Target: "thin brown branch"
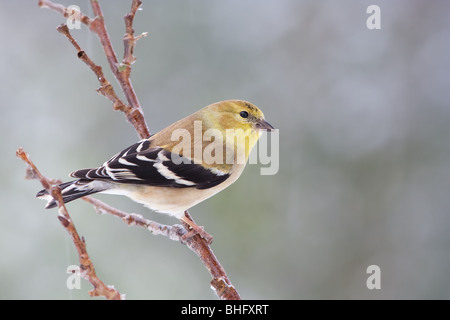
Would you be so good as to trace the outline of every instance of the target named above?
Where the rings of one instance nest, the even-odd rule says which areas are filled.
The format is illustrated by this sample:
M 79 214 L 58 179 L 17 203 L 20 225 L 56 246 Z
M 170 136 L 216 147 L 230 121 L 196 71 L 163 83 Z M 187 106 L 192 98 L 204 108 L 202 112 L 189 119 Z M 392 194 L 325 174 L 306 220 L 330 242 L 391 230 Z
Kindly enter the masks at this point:
M 223 300 L 241 300 L 240 296 L 235 288 L 232 284 L 227 275 L 224 269 L 221 265 L 208 244 L 207 241 L 202 238 L 198 235 L 193 237 L 186 240 L 186 244 L 192 251 L 196 253 L 210 273 L 212 277 L 211 286 L 215 292 L 218 297 Z M 192 217 L 186 212 L 186 213 L 192 221 Z
M 65 7 L 61 4 L 57 4 L 52 2 L 53 1 L 45 0 L 39 0 L 38 2 L 38 6 L 42 8 L 47 8 L 51 9 L 60 13 L 65 17 L 67 18 L 76 14 L 77 16 L 79 15 L 80 22 L 81 22 L 86 25 L 89 26 L 91 22 L 91 20 L 88 16 L 83 14 L 80 12 L 74 12 L 72 7 L 71 9 Z
M 239 300 L 240 296 L 235 288 L 231 283 L 225 271 L 217 259 L 212 250 L 205 240 L 198 235 L 184 240 L 182 236 L 187 232 L 183 226 L 179 225 L 167 226 L 144 218 L 140 215 L 127 213 L 110 206 L 97 199 L 90 197 L 83 197 L 84 200 L 92 204 L 98 213 L 103 214 L 108 213 L 120 218 L 129 225 L 136 225 L 145 228 L 155 235 L 163 235 L 174 241 L 179 241 L 183 243 L 199 257 L 212 276 L 211 285 L 218 297 L 224 300 Z M 193 218 L 189 216 L 190 220 Z
M 106 286 L 97 276 L 92 262 L 89 256 L 86 248 L 86 244 L 83 238 L 79 236 L 75 226 L 65 206 L 62 198 L 61 191 L 58 185 L 53 185 L 51 180 L 42 175 L 26 153 L 21 147 L 16 151 L 16 155 L 26 162 L 33 172 L 33 176 L 39 180 L 42 185 L 58 203 L 58 219 L 69 234 L 75 246 L 78 253 L 81 273 L 81 276 L 91 283 L 95 288 L 88 293 L 92 296 L 104 296 L 106 299 L 117 300 L 125 298 L 117 290 L 110 286 Z
M 162 235 L 167 237 L 172 240 L 177 241 L 181 241 L 183 235 L 187 232 L 185 228 L 180 225 L 176 225 L 170 226 L 158 223 L 144 218 L 142 215 L 124 212 L 108 205 L 100 200 L 87 196 L 82 199 L 93 205 L 98 214 L 110 214 L 117 217 L 121 219 L 130 226 L 136 225 L 142 227 L 146 229 L 155 235 Z
M 86 15 L 80 12 L 80 21 L 88 27 L 99 39 L 104 51 L 111 70 L 118 82 L 128 102 L 128 106 L 118 99 L 111 85 L 104 85 L 101 81 L 107 81 L 105 77 L 98 78 L 102 85 L 99 89 L 98 92 L 105 96 L 113 102 L 114 109 L 123 112 L 128 120 L 134 127 L 140 138 L 146 138 L 150 136 L 150 132 L 146 123 L 143 112 L 131 82 L 130 75 L 130 67 L 125 64 L 119 64 L 105 25 L 104 18 L 99 2 L 96 0 L 90 0 L 95 16 L 93 20 Z M 48 8 L 56 11 L 67 17 L 71 14 L 70 10 L 62 5 L 54 3 L 49 0 L 39 0 L 39 7 Z M 79 58 L 89 65 L 83 58 L 86 53 L 79 46 L 70 34 L 68 28 L 64 29 L 60 26 L 57 30 L 65 35 L 76 49 Z M 131 33 L 132 40 L 128 41 L 131 55 L 133 51 L 135 42 L 139 37 L 135 38 Z M 139 7 L 133 2 L 131 19 L 134 18 L 135 13 Z M 90 66 L 93 71 L 98 77 L 97 71 Z M 131 59 L 128 55 L 126 59 Z M 130 24 L 132 25 L 132 19 Z
M 131 11 L 126 15 L 124 19 L 126 32 L 123 39 L 124 47 L 124 56 L 122 61 L 122 65 L 127 67 L 123 72 L 127 72 L 127 76 L 129 77 L 131 72 L 131 65 L 135 62 L 136 58 L 134 56 L 134 48 L 137 40 L 148 35 L 146 32 L 137 37 L 134 37 L 133 21 L 136 13 L 139 9 L 143 2 L 139 0 L 133 0 L 132 2 Z
M 127 119 L 133 124 L 138 133 L 141 138 L 146 138 L 150 136 L 150 132 L 146 123 L 143 112 L 133 87 L 131 83 L 130 76 L 129 66 L 124 67 L 119 64 L 107 31 L 106 29 L 104 17 L 99 2 L 96 0 L 91 0 L 91 5 L 96 18 L 90 23 L 90 30 L 97 35 L 101 43 L 111 69 L 114 75 L 118 81 L 125 96 L 132 109 L 132 110 L 126 112 Z
M 118 110 L 123 112 L 127 114 L 131 112 L 132 108 L 124 103 L 116 94 L 112 85 L 106 78 L 104 74 L 101 66 L 95 64 L 89 57 L 86 52 L 81 49 L 77 42 L 72 36 L 66 24 L 61 24 L 57 29 L 60 33 L 64 35 L 74 47 L 76 49 L 78 58 L 90 67 L 90 68 L 95 74 L 101 86 L 96 90 L 101 94 L 110 100 L 113 104 L 114 110 Z

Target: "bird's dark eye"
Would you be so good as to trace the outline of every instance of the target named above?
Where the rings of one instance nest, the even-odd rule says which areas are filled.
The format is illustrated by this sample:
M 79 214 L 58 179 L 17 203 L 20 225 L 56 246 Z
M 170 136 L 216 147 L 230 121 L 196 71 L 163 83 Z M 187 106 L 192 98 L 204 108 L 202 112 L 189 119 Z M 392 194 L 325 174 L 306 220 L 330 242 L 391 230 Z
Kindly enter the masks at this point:
M 242 111 L 241 110 L 240 115 L 242 118 L 247 118 L 249 115 L 247 111 Z

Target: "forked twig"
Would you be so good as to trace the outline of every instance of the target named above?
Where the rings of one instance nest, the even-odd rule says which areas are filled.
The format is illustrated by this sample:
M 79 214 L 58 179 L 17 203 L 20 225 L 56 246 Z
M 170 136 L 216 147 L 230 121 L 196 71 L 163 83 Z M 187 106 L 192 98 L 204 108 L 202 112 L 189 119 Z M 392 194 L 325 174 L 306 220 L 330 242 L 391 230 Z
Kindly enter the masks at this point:
M 112 101 L 115 109 L 124 112 L 127 119 L 135 128 L 140 138 L 146 138 L 150 136 L 150 132 L 146 123 L 143 112 L 130 80 L 131 64 L 134 60 L 133 53 L 136 40 L 142 36 L 135 38 L 133 33 L 132 22 L 128 22 L 127 32 L 124 37 L 124 42 L 127 43 L 128 49 L 124 55 L 124 62 L 133 61 L 128 64 L 124 63 L 119 64 L 117 57 L 113 48 L 106 28 L 103 14 L 98 0 L 91 0 L 91 4 L 96 18 L 92 19 L 83 13 L 79 13 L 81 23 L 85 24 L 99 39 L 111 69 L 121 88 L 124 93 L 129 105 L 127 106 L 117 98 L 113 88 L 106 79 L 98 77 L 101 85 L 98 91 Z M 60 26 L 57 30 L 65 35 L 76 49 L 78 57 L 88 64 L 94 72 L 98 75 L 93 66 L 98 70 L 99 66 L 89 65 L 89 59 L 84 51 L 83 52 L 71 35 L 68 28 Z M 48 0 L 39 0 L 38 5 L 43 8 L 50 8 L 60 13 L 65 17 L 69 17 L 71 13 L 69 9 L 60 4 L 56 4 Z M 140 1 L 133 0 L 132 7 L 129 20 L 134 18 L 136 12 L 141 4 Z
M 125 112 L 128 121 L 132 123 L 141 138 L 146 138 L 150 136 L 150 131 L 149 131 L 144 117 L 143 112 L 130 80 L 131 68 L 129 64 L 119 64 L 107 31 L 103 14 L 98 0 L 91 0 L 91 4 L 95 17 L 89 26 L 90 30 L 97 35 L 101 43 L 111 69 L 119 84 L 131 108 Z M 126 42 L 129 44 L 128 55 L 125 51 L 125 56 L 132 61 L 132 51 L 133 53 L 136 39 L 133 37 L 132 20 L 125 36 Z M 136 12 L 141 5 L 141 1 L 133 0 L 130 18 L 133 19 Z M 131 57 L 126 56 L 131 54 Z

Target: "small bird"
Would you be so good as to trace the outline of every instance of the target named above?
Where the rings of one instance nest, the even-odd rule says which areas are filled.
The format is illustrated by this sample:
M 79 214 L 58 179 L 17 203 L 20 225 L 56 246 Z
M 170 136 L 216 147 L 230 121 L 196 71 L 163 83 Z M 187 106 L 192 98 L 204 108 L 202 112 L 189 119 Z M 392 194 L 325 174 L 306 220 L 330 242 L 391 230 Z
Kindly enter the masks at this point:
M 263 130 L 270 131 L 274 129 L 265 119 L 260 109 L 251 103 L 243 100 L 226 100 L 209 105 L 169 126 L 157 133 L 136 143 L 113 156 L 100 167 L 73 171 L 70 176 L 78 179 L 59 185 L 64 203 L 95 193 L 101 193 L 125 195 L 133 200 L 146 206 L 155 211 L 173 216 L 187 224 L 192 230 L 185 235 L 191 236 L 198 234 L 208 241 L 212 242 L 212 237 L 186 215 L 188 209 L 224 189 L 237 180 L 243 171 L 251 150 L 257 142 Z M 45 189 L 37 193 L 36 197 L 47 200 L 46 209 L 57 207 L 57 203 Z

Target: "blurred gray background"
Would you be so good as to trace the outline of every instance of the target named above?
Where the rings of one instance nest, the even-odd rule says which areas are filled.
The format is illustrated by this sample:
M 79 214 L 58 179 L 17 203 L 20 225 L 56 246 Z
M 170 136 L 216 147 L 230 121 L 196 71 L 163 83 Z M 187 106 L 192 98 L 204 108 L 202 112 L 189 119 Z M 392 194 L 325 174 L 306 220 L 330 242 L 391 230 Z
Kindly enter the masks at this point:
M 450 299 L 450 86 L 450 2 L 446 1 L 248 0 L 213 1 L 199 0 L 146 1 L 135 19 L 135 33 L 150 32 L 148 37 L 138 41 L 132 79 L 152 133 L 210 103 L 231 98 L 247 99 L 262 108 L 269 122 L 280 130 L 280 170 L 275 176 L 260 176 L 260 164 L 249 165 L 237 184 L 190 210 L 195 220 L 214 236 L 212 248 L 243 298 L 252 299 Z M 23 146 L 41 171 L 49 177 L 67 179 L 72 170 L 100 165 L 112 155 L 139 139 L 121 113 L 112 111 L 110 102 L 95 92 L 98 83 L 93 73 L 76 58 L 75 50 L 55 28 L 66 20 L 56 12 L 37 8 L 37 1 L 0 1 L 0 35 L 2 39 L 0 66 L 1 211 L 0 218 L 0 299 L 86 299 L 91 285 L 82 279 L 80 291 L 66 289 L 67 267 L 79 263 L 72 243 L 56 217 L 56 210 L 44 210 L 45 203 L 33 197 L 41 188 L 38 182 L 24 180 L 25 164 L 15 157 L 15 149 Z M 132 299 L 216 299 L 209 285 L 210 276 L 196 256 L 184 246 L 136 227 L 129 227 L 115 217 L 97 215 L 89 204 L 78 200 L 67 206 L 80 234 L 84 236 L 99 277 Z M 129 1 L 101 1 L 111 38 L 120 60 L 122 56 L 123 16 L 129 9 Z M 152 212 L 126 198 L 103 195 L 97 197 L 125 211 L 143 214 L 150 219 L 172 224 L 178 221 Z M 96 37 L 83 28 L 72 33 L 93 60 L 108 69 Z M 381 30 L 368 30 L 366 8 L 373 3 L 381 7 Z M 366 267 L 377 264 L 381 271 L 381 290 L 368 290 Z M 66 6 L 75 4 L 92 17 L 88 1 L 62 1 Z M 108 71 L 109 80 L 118 87 Z

